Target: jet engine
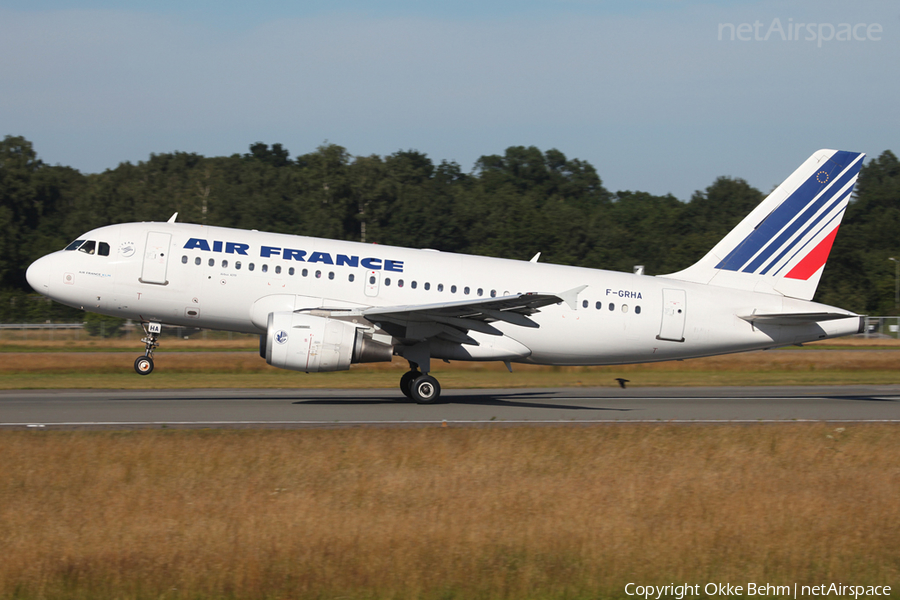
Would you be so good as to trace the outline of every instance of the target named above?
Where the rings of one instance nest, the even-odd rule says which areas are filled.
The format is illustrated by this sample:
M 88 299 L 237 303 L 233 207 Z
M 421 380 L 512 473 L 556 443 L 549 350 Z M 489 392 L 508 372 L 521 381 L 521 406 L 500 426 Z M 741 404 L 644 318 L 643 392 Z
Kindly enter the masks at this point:
M 352 363 L 391 361 L 393 352 L 392 346 L 375 340 L 366 329 L 349 322 L 301 313 L 287 312 L 273 312 L 268 315 L 267 332 L 260 337 L 260 353 L 267 363 L 278 368 L 309 372 L 347 370 Z

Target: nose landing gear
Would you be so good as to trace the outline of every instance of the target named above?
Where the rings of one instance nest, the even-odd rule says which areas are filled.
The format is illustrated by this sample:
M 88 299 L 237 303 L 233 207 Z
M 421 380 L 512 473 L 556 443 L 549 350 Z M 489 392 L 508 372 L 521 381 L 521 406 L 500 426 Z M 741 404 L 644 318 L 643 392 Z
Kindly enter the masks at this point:
M 152 358 L 153 350 L 159 346 L 158 339 L 161 332 L 161 324 L 150 322 L 145 328 L 143 323 L 142 323 L 146 336 L 141 340 L 145 345 L 145 353 L 137 358 L 134 363 L 134 368 L 137 373 L 141 375 L 149 375 L 154 370 L 154 363 Z

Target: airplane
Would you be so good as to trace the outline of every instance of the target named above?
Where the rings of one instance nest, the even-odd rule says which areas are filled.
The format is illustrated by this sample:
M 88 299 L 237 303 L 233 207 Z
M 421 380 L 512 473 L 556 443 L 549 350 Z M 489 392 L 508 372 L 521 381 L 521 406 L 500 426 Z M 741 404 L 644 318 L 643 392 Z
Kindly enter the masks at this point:
M 345 371 L 352 364 L 406 359 L 410 368 L 399 380 L 402 394 L 422 405 L 438 401 L 442 389 L 432 373 L 431 360 L 496 361 L 542 365 L 609 365 L 665 361 L 778 347 L 863 332 L 862 316 L 812 300 L 864 159 L 863 153 L 819 149 L 813 154 L 698 262 L 680 272 L 657 276 L 539 263 L 539 253 L 530 262 L 175 222 L 177 213 L 166 222 L 112 224 L 89 231 L 65 248 L 36 260 L 27 270 L 27 281 L 38 292 L 62 304 L 97 313 L 140 321 L 146 333 L 144 353 L 133 362 L 137 374 L 150 375 L 162 324 L 259 334 L 261 356 L 271 366 L 303 372 Z

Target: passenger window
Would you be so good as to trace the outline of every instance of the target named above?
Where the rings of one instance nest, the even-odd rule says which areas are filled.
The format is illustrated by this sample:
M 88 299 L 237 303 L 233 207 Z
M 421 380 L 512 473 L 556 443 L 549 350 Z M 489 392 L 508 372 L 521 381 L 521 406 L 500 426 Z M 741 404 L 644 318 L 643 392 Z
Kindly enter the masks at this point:
M 641 307 L 638 305 L 639 306 L 635 306 L 635 314 L 640 314 L 641 312 Z
M 439 285 L 438 283 L 437 290 L 439 292 L 443 292 L 444 288 L 443 284 L 441 282 Z
M 279 265 L 278 264 L 275 268 L 275 273 L 277 274 L 281 274 L 282 271 L 282 267 Z
M 464 295 L 469 295 L 470 291 L 470 288 L 467 286 L 465 286 L 463 291 Z
M 335 276 L 334 272 L 329 272 L 328 277 L 329 280 L 333 280 Z
M 77 249 L 81 252 L 85 252 L 85 253 L 93 255 L 95 252 L 96 241 L 87 241 Z
M 268 266 L 267 264 L 263 264 L 261 267 L 261 271 L 265 273 L 268 272 Z
M 610 311 L 614 311 L 615 310 L 615 306 L 614 303 L 610 303 L 608 306 L 608 308 Z
M 290 267 L 288 272 L 290 276 L 293 276 L 295 273 L 295 269 L 294 267 Z
M 479 297 L 483 295 L 483 290 L 482 288 L 478 288 L 477 292 L 477 296 L 479 296 Z
M 412 289 L 416 289 L 417 285 L 417 283 L 416 281 L 412 281 L 411 284 L 410 283 Z
M 596 308 L 597 310 L 601 310 L 602 308 L 602 303 L 599 301 L 597 301 L 596 304 Z
M 69 245 L 64 249 L 67 251 L 73 251 L 78 249 L 84 242 L 84 240 L 76 240 Z
M 349 274 L 348 280 L 350 281 L 348 282 L 353 282 L 355 279 L 355 275 L 353 274 Z
M 307 277 L 308 275 L 308 269 L 306 269 L 304 268 L 301 273 L 301 274 L 303 277 Z
M 187 264 L 188 260 L 188 257 L 185 255 L 183 255 L 181 260 L 182 264 Z
M 210 258 L 208 262 L 208 266 L 210 267 L 214 267 L 215 263 L 215 259 Z
M 424 288 L 426 291 L 430 290 L 430 283 L 426 282 L 424 285 Z
M 316 279 L 317 278 L 321 278 L 322 274 L 323 273 L 319 270 L 317 270 L 315 274 Z
M 235 264 L 235 268 L 236 270 L 240 270 L 241 268 L 241 263 L 240 261 L 236 261 Z
M 496 297 L 497 295 L 497 291 L 495 290 L 491 290 L 491 294 L 490 292 L 491 297 Z
M 249 271 L 253 271 L 255 268 L 255 267 L 254 263 L 249 263 L 248 267 Z
M 227 260 L 222 260 L 221 266 L 223 267 L 221 268 L 227 268 L 229 263 L 228 262 Z
M 102 242 L 99 243 L 98 254 L 101 256 L 109 256 L 110 247 L 108 243 Z
M 621 310 L 623 313 L 627 313 L 628 311 L 628 306 L 627 304 L 623 304 L 621 308 Z
M 384 283 L 386 286 L 390 286 L 391 284 L 391 279 L 389 278 L 385 278 L 384 281 Z
M 195 258 L 195 265 L 199 266 L 201 264 L 202 260 L 199 256 Z
M 374 284 L 376 283 L 376 279 L 374 276 L 370 276 L 369 280 L 369 284 Z
M 398 280 L 398 287 L 402 287 L 401 288 L 404 286 L 404 281 L 405 280 L 402 279 Z
M 457 289 L 457 287 L 456 285 L 452 285 L 450 289 L 451 293 L 456 293 Z
M 583 308 L 588 308 L 589 302 L 586 300 L 584 300 L 582 304 Z

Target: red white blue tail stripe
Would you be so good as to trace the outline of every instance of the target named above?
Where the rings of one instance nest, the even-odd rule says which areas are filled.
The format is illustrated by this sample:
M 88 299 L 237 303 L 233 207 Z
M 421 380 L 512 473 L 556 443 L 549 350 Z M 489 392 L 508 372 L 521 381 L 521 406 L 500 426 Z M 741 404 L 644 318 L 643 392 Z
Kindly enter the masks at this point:
M 812 298 L 850 198 L 864 159 L 863 153 L 820 149 L 808 159 L 700 261 L 684 271 L 667 277 L 757 291 L 765 291 L 808 300 Z
M 715 268 L 752 273 L 778 275 L 782 273 L 788 278 L 807 279 L 824 265 L 860 169 L 863 155 L 859 153 L 838 151 L 813 173 L 727 255 Z

